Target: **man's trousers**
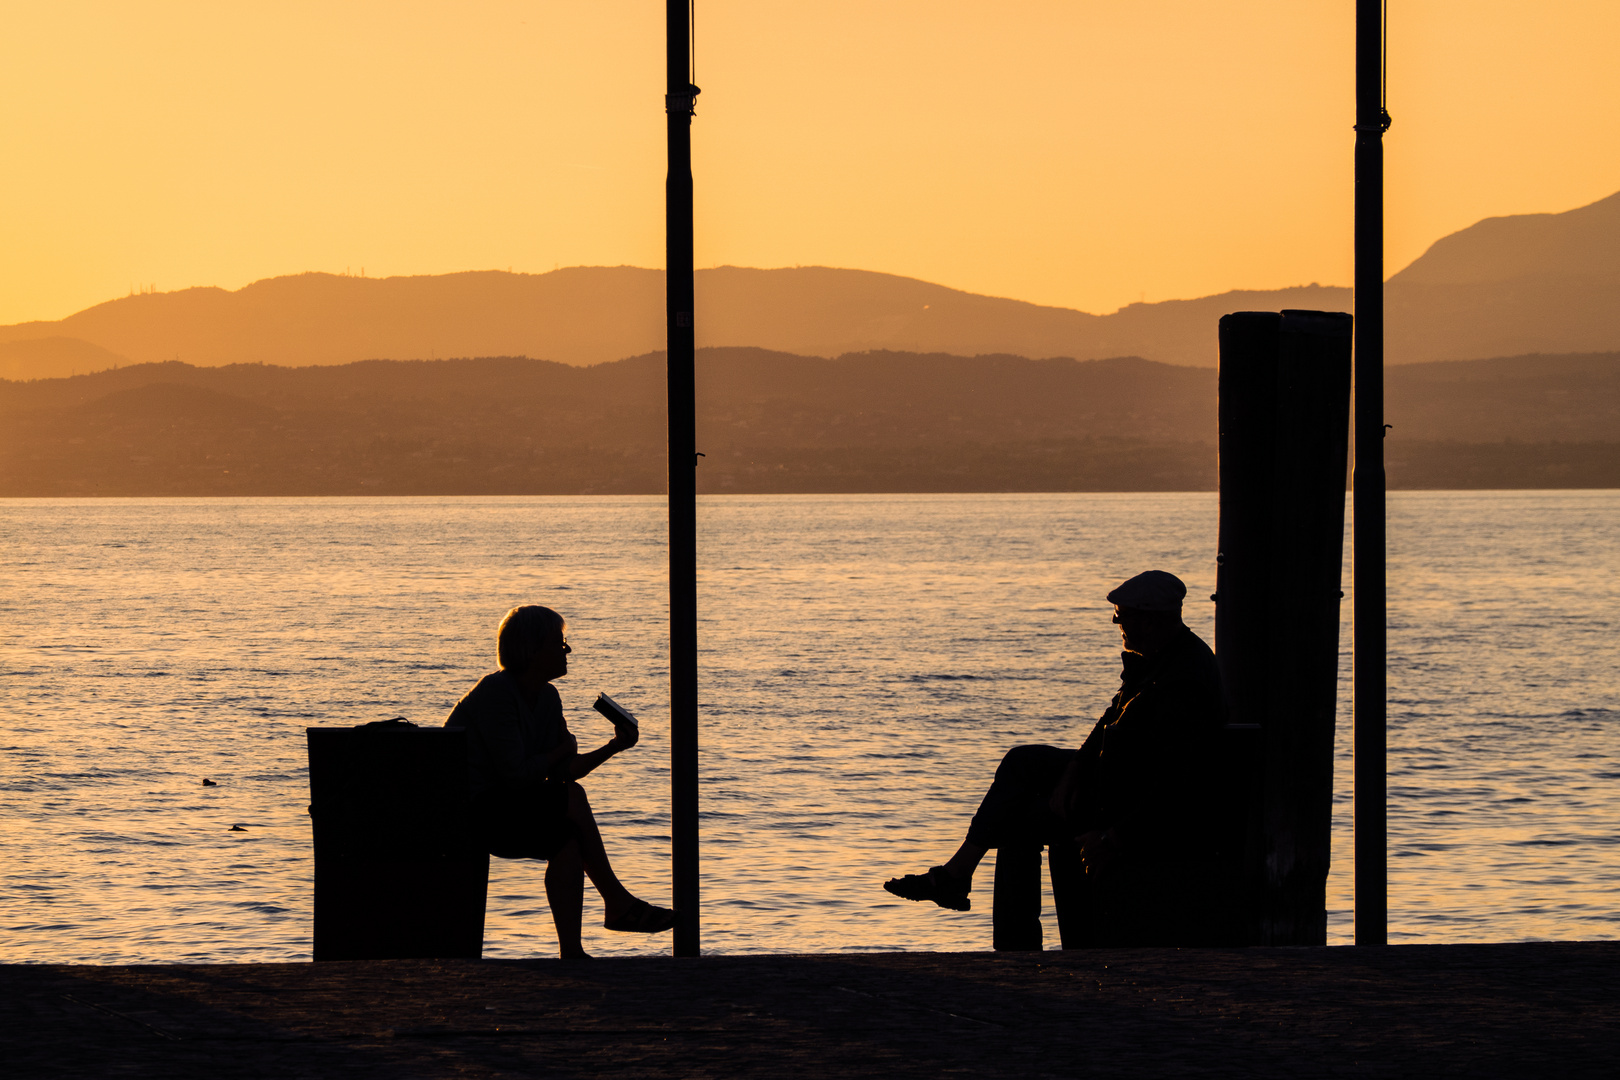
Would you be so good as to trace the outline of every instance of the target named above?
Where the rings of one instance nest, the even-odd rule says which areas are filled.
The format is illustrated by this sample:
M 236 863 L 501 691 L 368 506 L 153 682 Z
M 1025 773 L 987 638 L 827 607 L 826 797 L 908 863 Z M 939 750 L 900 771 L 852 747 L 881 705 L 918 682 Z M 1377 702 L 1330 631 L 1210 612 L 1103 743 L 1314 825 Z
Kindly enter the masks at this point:
M 1041 852 L 1050 845 L 1055 888 L 1074 869 L 1073 835 L 1067 835 L 1063 821 L 1050 811 L 1049 800 L 1078 751 L 1043 745 L 1025 745 L 1008 750 L 997 770 L 994 779 L 966 833 L 969 842 L 997 850 L 992 903 L 993 947 L 999 951 L 1025 951 L 1042 949 L 1041 908 Z

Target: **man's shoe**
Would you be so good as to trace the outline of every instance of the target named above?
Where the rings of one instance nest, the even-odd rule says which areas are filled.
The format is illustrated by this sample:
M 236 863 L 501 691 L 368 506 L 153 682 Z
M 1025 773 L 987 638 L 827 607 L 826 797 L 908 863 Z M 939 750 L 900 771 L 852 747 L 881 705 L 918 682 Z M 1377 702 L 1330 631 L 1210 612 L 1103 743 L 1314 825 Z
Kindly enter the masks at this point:
M 921 875 L 911 874 L 887 881 L 883 886 L 887 891 L 902 898 L 914 901 L 932 901 L 939 906 L 951 910 L 968 912 L 971 908 L 971 901 L 967 895 L 971 887 L 971 880 L 959 879 L 948 873 L 943 866 L 938 866 Z

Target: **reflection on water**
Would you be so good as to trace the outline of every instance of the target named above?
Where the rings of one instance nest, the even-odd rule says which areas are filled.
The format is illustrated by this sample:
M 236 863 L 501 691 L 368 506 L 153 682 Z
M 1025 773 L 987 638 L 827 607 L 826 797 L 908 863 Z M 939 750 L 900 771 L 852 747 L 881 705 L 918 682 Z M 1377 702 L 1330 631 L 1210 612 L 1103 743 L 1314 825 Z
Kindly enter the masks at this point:
M 646 717 L 642 744 L 586 781 L 623 878 L 654 900 L 668 896 L 664 585 L 662 500 L 637 498 L 8 501 L 0 504 L 0 697 L 6 719 L 0 824 L 0 961 L 279 960 L 309 957 L 310 870 L 303 727 L 404 715 L 433 724 L 493 661 L 493 626 L 512 603 L 538 600 L 565 612 L 577 651 L 560 691 L 583 746 L 611 734 L 588 704 L 603 689 Z M 1004 748 L 1024 742 L 1076 743 L 1116 685 L 1117 640 L 1102 593 L 1136 569 L 1157 565 L 1184 576 L 1194 599 L 1213 591 L 1214 498 L 1211 494 L 723 497 L 701 504 L 704 948 L 723 952 L 988 948 L 988 865 L 975 912 L 957 915 L 894 900 L 880 881 L 939 861 L 954 845 Z M 1620 591 L 1620 493 L 1404 493 L 1391 497 L 1391 926 L 1396 941 L 1614 936 L 1620 656 L 1612 619 Z M 555 947 L 537 865 L 494 864 L 487 954 L 550 955 Z M 1330 937 L 1350 936 L 1348 679 L 1342 698 Z M 591 931 L 586 946 L 601 955 L 660 951 L 669 941 Z M 1209 635 L 1209 603 L 1191 603 L 1188 623 Z
M 1534 938 L 1613 938 L 1620 932 L 1620 834 L 1620 640 L 1620 492 L 1398 493 L 1389 500 L 1391 940 L 1482 941 Z M 1336 851 L 1350 853 L 1349 806 L 1341 794 L 1336 811 Z M 1338 776 L 1349 786 L 1348 714 L 1342 701 Z M 1341 904 L 1349 906 L 1349 881 L 1343 882 Z

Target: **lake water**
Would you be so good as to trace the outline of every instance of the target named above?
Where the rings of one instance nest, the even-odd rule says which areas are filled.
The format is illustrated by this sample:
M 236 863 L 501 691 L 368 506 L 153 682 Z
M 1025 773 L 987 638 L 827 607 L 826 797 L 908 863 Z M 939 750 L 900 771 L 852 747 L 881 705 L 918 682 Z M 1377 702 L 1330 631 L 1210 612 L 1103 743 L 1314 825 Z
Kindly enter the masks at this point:
M 494 661 L 494 625 L 513 603 L 542 602 L 566 614 L 576 652 L 559 690 L 583 747 L 611 734 L 588 704 L 603 689 L 645 717 L 643 742 L 585 781 L 622 879 L 645 897 L 668 902 L 664 521 L 661 498 L 586 498 L 0 501 L 0 850 L 0 962 L 293 961 L 310 957 L 311 848 L 303 729 L 401 716 L 433 725 Z M 701 503 L 703 948 L 719 952 L 989 948 L 988 863 L 970 914 L 895 901 L 880 882 L 940 862 L 954 847 L 1003 749 L 1021 743 L 1077 744 L 1117 685 L 1118 639 L 1102 594 L 1137 568 L 1162 566 L 1189 583 L 1188 624 L 1209 637 L 1216 523 L 1216 497 L 1203 493 L 721 497 Z M 1620 492 L 1398 493 L 1390 497 L 1390 938 L 1400 942 L 1615 937 L 1620 928 L 1620 642 Z M 486 956 L 553 956 L 555 945 L 537 863 L 493 862 Z M 1348 623 L 1344 630 L 1330 940 L 1351 938 Z M 598 955 L 667 952 L 671 939 L 607 934 L 589 893 L 585 945 Z

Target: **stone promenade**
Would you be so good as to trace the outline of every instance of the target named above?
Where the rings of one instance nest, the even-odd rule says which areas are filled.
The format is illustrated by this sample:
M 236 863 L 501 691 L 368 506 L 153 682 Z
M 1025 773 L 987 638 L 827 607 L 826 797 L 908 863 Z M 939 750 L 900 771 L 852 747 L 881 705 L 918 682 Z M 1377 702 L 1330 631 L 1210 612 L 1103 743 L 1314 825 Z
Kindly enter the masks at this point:
M 1141 1077 L 1174 1076 L 1295 1077 L 1493 1076 L 1561 1079 L 1620 1076 L 1620 942 L 1309 949 L 1075 951 L 1020 954 L 860 954 L 522 961 L 380 961 L 312 965 L 0 966 L 0 1075 L 7 1077 L 317 1078 L 558 1077 Z

